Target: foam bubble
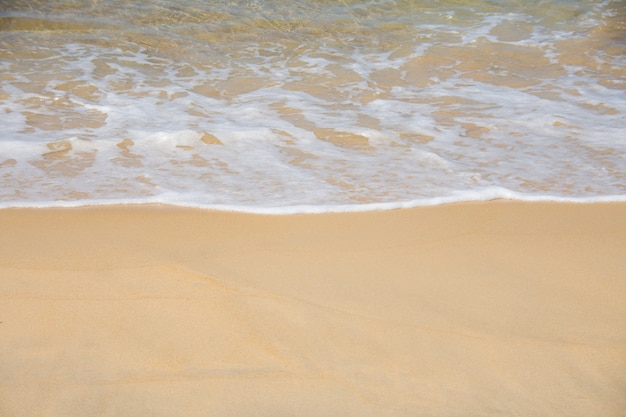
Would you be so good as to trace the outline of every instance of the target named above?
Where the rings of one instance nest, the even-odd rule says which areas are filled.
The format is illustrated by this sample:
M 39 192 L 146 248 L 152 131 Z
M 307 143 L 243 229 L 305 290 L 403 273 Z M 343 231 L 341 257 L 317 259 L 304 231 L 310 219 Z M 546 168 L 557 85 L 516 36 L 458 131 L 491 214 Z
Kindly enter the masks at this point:
M 68 15 L 60 2 L 49 2 L 49 33 L 28 28 L 31 11 L 8 12 L 22 26 L 0 32 L 0 45 L 20 45 L 2 52 L 0 84 L 0 111 L 3 115 L 3 136 L 0 140 L 0 206 L 75 206 L 93 204 L 158 203 L 268 213 L 373 210 L 499 198 L 554 201 L 621 201 L 626 193 L 624 118 L 626 107 L 621 80 L 626 76 L 623 52 L 606 33 L 613 29 L 608 1 L 585 5 L 559 2 L 546 9 L 528 4 L 477 2 L 470 8 L 453 2 L 435 6 L 425 3 L 390 2 L 384 8 L 375 2 L 319 8 L 312 3 L 259 2 L 256 11 L 187 0 L 178 7 L 192 9 L 208 19 L 192 19 L 139 1 L 131 11 L 124 2 L 94 5 L 99 14 L 93 30 L 67 31 L 55 23 L 88 20 L 91 8 Z

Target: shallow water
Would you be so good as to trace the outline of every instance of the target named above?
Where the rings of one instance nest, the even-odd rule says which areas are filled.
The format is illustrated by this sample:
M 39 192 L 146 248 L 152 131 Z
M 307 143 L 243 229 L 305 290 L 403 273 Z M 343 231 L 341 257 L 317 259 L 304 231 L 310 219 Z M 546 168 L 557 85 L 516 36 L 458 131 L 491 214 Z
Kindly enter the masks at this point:
M 3 129 L 0 135 L 0 206 L 59 206 L 152 202 L 275 213 L 310 211 L 365 210 L 507 197 L 528 200 L 607 201 L 626 200 L 626 34 L 624 1 L 442 1 L 300 1 L 270 0 L 241 2 L 169 1 L 0 1 L 0 111 Z

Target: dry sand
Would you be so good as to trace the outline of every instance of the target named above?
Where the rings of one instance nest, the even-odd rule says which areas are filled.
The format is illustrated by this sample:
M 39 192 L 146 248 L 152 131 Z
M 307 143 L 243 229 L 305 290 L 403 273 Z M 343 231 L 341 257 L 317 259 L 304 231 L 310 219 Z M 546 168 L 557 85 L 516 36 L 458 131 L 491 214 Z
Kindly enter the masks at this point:
M 501 201 L 368 213 L 280 216 L 264 216 L 147 206 L 76 209 L 0 209 L 0 417 L 247 416 L 626 416 L 626 204 L 544 204 Z

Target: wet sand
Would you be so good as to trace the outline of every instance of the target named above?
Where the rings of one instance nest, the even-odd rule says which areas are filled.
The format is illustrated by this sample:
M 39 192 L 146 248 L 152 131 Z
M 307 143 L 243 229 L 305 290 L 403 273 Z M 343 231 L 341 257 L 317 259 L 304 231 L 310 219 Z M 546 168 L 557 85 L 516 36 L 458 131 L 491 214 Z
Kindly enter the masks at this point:
M 0 209 L 0 415 L 5 416 L 376 416 L 624 416 L 626 405 L 626 204 L 553 204 L 498 201 L 368 213 L 268 216 L 151 206 L 68 209 Z

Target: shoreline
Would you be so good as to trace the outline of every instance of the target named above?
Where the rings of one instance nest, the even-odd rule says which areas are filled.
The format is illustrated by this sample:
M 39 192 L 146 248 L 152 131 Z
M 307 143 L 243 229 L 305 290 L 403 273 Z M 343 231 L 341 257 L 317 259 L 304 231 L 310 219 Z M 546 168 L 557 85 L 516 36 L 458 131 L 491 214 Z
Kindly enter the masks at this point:
M 626 203 L 553 203 L 498 200 L 367 212 L 279 215 L 250 214 L 154 205 L 65 208 L 6 208 L 0 210 L 0 370 L 0 414 L 56 416 L 216 415 L 505 416 L 619 416 L 626 407 L 626 281 Z
M 346 204 L 311 205 L 301 204 L 282 206 L 256 206 L 221 204 L 214 205 L 188 202 L 178 203 L 144 200 L 89 200 L 38 202 L 24 202 L 13 205 L 0 206 L 0 210 L 14 210 L 23 209 L 28 210 L 114 208 L 163 208 L 189 210 L 199 210 L 207 212 L 220 212 L 253 215 L 283 216 L 294 215 L 312 215 L 362 213 L 417 209 L 427 207 L 470 204 L 509 203 L 538 204 L 573 204 L 577 205 L 626 203 L 626 195 L 611 195 L 587 197 L 567 197 L 557 196 L 527 195 L 495 187 L 497 188 L 474 192 L 470 192 L 470 198 L 453 195 L 418 199 L 416 200 Z

